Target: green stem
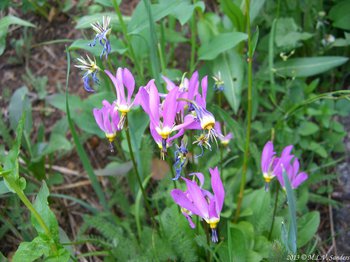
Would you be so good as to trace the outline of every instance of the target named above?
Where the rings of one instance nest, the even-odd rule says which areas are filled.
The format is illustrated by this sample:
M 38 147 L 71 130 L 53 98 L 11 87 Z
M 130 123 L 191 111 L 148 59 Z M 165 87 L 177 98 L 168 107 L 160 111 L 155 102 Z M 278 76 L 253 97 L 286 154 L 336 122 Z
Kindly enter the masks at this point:
M 112 3 L 119 20 L 126 43 L 130 52 L 131 59 L 132 59 L 138 73 L 138 74 L 141 78 L 141 82 L 143 82 L 143 72 L 138 62 L 137 61 L 136 57 L 132 44 L 131 40 L 127 31 L 127 28 L 122 15 L 121 11 L 117 2 L 115 1 L 117 0 L 112 0 Z
M 45 232 L 46 235 L 51 239 L 53 239 L 50 231 L 48 227 L 45 223 L 41 216 L 36 210 L 32 204 L 26 196 L 23 191 L 16 182 L 15 180 L 9 177 L 4 178 L 6 181 L 15 192 L 23 203 L 28 208 L 31 213 L 36 219 L 41 227 Z M 52 253 L 57 254 L 57 248 L 55 244 L 51 244 Z
M 145 201 L 146 208 L 151 218 L 152 222 L 154 225 L 155 227 L 155 222 L 154 218 L 153 213 L 150 207 L 146 193 L 142 184 L 142 183 L 135 159 L 132 147 L 131 142 L 130 134 L 128 124 L 128 118 L 126 114 L 125 125 L 126 126 L 124 126 L 126 134 L 127 142 L 130 154 L 130 158 L 131 158 L 136 176 L 138 183 L 144 199 Z
M 190 70 L 191 74 L 194 70 L 195 68 L 195 60 L 196 42 L 196 18 L 195 13 L 194 11 L 191 20 L 191 49 L 190 66 Z M 195 3 L 196 1 L 194 0 L 193 2 Z
M 246 176 L 248 165 L 249 152 L 250 140 L 251 129 L 252 107 L 252 65 L 253 53 L 251 39 L 250 16 L 250 0 L 245 0 L 246 6 L 247 29 L 248 39 L 248 88 L 247 123 L 246 137 L 245 146 L 244 157 L 242 171 L 242 175 L 239 194 L 238 198 L 237 207 L 234 219 L 236 223 L 239 218 L 241 206 L 243 200 L 244 192 L 246 181 Z
M 272 233 L 275 220 L 276 212 L 277 212 L 278 200 L 279 190 L 280 192 L 279 188 L 279 184 L 277 182 L 277 186 L 275 196 L 275 201 L 273 213 L 272 221 L 268 237 L 268 240 L 271 240 Z

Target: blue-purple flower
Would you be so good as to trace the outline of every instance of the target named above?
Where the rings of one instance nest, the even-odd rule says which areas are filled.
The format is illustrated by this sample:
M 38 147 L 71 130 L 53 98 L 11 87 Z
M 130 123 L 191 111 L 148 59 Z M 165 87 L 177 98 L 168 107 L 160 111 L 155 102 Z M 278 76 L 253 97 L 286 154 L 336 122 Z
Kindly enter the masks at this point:
M 194 181 L 185 178 L 181 178 L 186 182 L 187 189 L 184 193 L 181 189 L 175 189 L 171 191 L 171 195 L 177 205 L 178 204 L 181 208 L 182 213 L 189 222 L 190 226 L 194 229 L 195 225 L 192 220 L 191 216 L 196 215 L 202 218 L 206 222 L 208 223 L 212 231 L 212 242 L 218 242 L 218 237 L 216 229 L 218 224 L 220 220 L 220 215 L 223 205 L 225 196 L 225 192 L 220 176 L 217 166 L 213 169 L 209 169 L 211 176 L 211 184 L 213 193 L 206 190 L 202 189 L 204 182 L 204 178 L 203 174 L 199 173 L 193 173 L 200 181 L 200 186 Z
M 93 61 L 87 54 L 87 60 L 83 59 L 85 58 L 77 58 L 77 59 L 80 64 L 74 66 L 86 72 L 83 74 L 84 88 L 87 92 L 95 92 L 95 91 L 90 85 L 90 83 L 91 79 L 93 83 L 97 84 L 99 83 L 99 79 L 97 77 L 97 73 L 101 70 L 97 65 L 95 59 Z
M 103 21 L 102 26 L 98 21 L 96 22 L 91 24 L 92 27 L 96 34 L 94 39 L 92 43 L 88 44 L 92 47 L 96 45 L 96 41 L 99 41 L 100 44 L 103 48 L 100 58 L 105 54 L 106 59 L 111 51 L 111 47 L 110 42 L 108 39 L 109 34 L 111 33 L 111 29 L 110 24 L 111 18 L 107 16 L 103 16 Z

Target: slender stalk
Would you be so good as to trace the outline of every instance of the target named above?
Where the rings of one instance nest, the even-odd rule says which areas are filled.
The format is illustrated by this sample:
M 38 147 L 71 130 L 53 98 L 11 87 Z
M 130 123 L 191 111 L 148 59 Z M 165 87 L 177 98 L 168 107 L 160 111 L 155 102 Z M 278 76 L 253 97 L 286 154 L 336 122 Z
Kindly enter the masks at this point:
M 135 159 L 132 147 L 131 142 L 130 134 L 128 124 L 128 118 L 126 114 L 125 127 L 127 142 L 130 154 L 130 158 L 131 158 L 136 176 L 138 183 L 144 199 L 145 201 L 146 208 L 152 220 L 152 222 L 155 226 L 155 222 L 154 218 L 153 213 L 150 207 L 146 193 L 142 184 L 142 183 Z
M 46 235 L 52 240 L 52 236 L 50 231 L 48 227 L 43 219 L 26 196 L 23 191 L 13 179 L 9 177 L 5 178 L 5 179 L 21 200 L 38 222 L 40 226 L 45 232 Z M 51 244 L 52 253 L 57 254 L 57 248 L 55 244 Z
M 241 206 L 243 200 L 244 192 L 246 181 L 246 176 L 248 164 L 249 151 L 250 139 L 251 129 L 252 107 L 252 64 L 253 54 L 251 38 L 250 17 L 250 0 L 245 0 L 246 8 L 247 29 L 248 39 L 248 88 L 247 123 L 246 137 L 245 146 L 244 157 L 242 171 L 242 175 L 239 194 L 238 198 L 237 207 L 234 219 L 236 223 L 239 218 Z
M 272 220 L 269 233 L 268 238 L 270 241 L 271 239 L 272 233 L 275 220 L 275 218 L 277 210 L 278 203 L 278 199 L 280 188 L 279 183 L 277 183 L 277 186 L 275 196 L 275 202 L 274 207 Z
M 194 70 L 195 64 L 195 60 L 196 42 L 196 18 L 195 13 L 194 11 L 191 20 L 191 49 L 190 66 L 190 70 L 191 74 Z M 195 3 L 196 1 L 197 0 L 192 1 Z
M 144 79 L 143 72 L 139 64 L 137 61 L 136 57 L 132 44 L 131 40 L 127 31 L 127 28 L 125 23 L 119 6 L 116 0 L 112 0 L 112 3 L 119 20 L 126 43 L 130 52 L 130 56 L 134 63 L 139 76 L 140 76 L 143 83 L 143 77 Z

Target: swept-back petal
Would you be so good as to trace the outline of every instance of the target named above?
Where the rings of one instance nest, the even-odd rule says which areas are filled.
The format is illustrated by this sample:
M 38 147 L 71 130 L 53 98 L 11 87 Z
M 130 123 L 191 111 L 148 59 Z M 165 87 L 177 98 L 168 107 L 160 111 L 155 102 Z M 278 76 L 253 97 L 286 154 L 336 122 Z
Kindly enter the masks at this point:
M 182 213 L 188 221 L 191 228 L 195 228 L 195 225 L 192 220 L 190 216 L 186 212 L 182 212 Z
M 292 182 L 292 186 L 291 184 L 292 188 L 296 189 L 294 188 L 296 188 L 302 183 L 308 179 L 308 177 L 307 173 L 303 172 L 299 174 L 294 178 L 294 180 Z
M 134 91 L 135 85 L 135 81 L 133 76 L 131 72 L 126 68 L 124 68 L 123 73 L 123 83 L 126 87 L 128 91 L 127 99 L 127 103 L 130 104 L 131 98 Z
M 211 176 L 211 183 L 214 194 L 216 205 L 217 210 L 216 210 L 218 214 L 221 212 L 223 205 L 225 196 L 225 192 L 220 176 L 220 174 L 217 166 L 213 169 L 209 169 Z
M 208 219 L 209 215 L 208 210 L 208 203 L 202 193 L 202 191 L 200 187 L 194 182 L 185 178 L 182 178 L 186 183 L 188 189 L 188 193 L 190 196 L 193 202 L 193 203 L 200 213 L 200 216 L 206 219 Z
M 121 99 L 121 90 L 122 88 L 117 80 L 117 78 L 109 71 L 107 70 L 103 71 L 107 74 L 113 83 L 115 87 L 117 96 L 117 105 L 119 105 L 120 104 L 122 100 Z
M 204 184 L 204 175 L 202 173 L 196 172 L 194 173 L 190 173 L 189 176 L 196 176 L 198 179 L 200 183 L 199 187 L 200 185 L 201 189 Z
M 159 126 L 159 113 L 160 101 L 159 94 L 157 88 L 154 83 L 150 86 L 149 99 L 149 107 L 150 111 L 149 112 L 151 121 L 155 126 Z
M 186 193 L 182 191 L 179 189 L 174 189 L 171 191 L 171 195 L 176 204 L 177 204 L 183 208 L 184 208 L 190 211 L 194 214 L 200 216 L 202 216 L 201 212 L 198 209 L 191 200 L 187 198 Z
M 261 160 L 261 168 L 263 173 L 267 173 L 269 171 L 269 167 L 273 157 L 275 155 L 273 143 L 270 141 L 268 141 L 265 145 L 263 149 Z
M 93 114 L 96 122 L 98 125 L 100 129 L 104 131 L 103 119 L 102 118 L 102 113 L 100 109 L 94 108 L 93 110 Z
M 167 127 L 172 128 L 175 122 L 176 111 L 177 107 L 177 102 L 176 97 L 177 99 L 178 88 L 173 88 L 167 95 L 164 101 L 163 110 L 163 127 Z

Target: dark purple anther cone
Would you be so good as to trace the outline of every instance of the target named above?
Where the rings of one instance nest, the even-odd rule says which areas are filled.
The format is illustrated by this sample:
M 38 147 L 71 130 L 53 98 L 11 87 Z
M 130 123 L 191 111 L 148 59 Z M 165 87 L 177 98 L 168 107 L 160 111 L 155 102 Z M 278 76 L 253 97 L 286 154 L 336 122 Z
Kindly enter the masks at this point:
M 213 243 L 217 243 L 218 241 L 218 237 L 217 230 L 215 229 L 211 229 L 212 233 L 212 238 L 211 239 Z

